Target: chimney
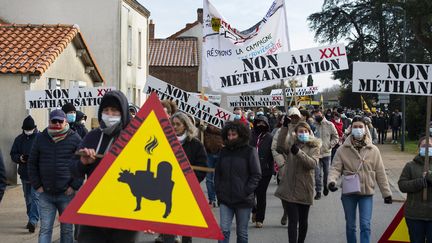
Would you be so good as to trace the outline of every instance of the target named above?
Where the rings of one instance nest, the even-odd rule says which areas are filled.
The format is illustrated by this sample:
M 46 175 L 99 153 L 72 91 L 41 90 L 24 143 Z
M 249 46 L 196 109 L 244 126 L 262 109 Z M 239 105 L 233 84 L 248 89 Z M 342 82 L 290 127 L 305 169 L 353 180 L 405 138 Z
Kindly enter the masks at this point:
M 203 8 L 198 8 L 197 11 L 197 21 L 200 21 L 198 22 L 203 23 Z
M 155 26 L 152 19 L 151 18 L 149 25 L 149 38 L 150 40 L 154 39 L 155 36 L 154 35 Z

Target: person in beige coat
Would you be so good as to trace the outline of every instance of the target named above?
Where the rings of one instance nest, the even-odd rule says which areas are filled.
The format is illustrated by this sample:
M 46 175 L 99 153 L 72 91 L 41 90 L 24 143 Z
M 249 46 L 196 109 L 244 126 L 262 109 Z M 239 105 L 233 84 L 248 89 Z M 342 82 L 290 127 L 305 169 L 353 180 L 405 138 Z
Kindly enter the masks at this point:
M 337 151 L 335 155 L 333 163 L 330 169 L 328 180 L 329 182 L 328 187 L 330 191 L 337 191 L 336 184 L 340 176 L 344 176 L 357 174 L 359 181 L 359 191 L 354 193 L 348 193 L 342 189 L 342 198 L 341 198 L 346 220 L 346 238 L 348 243 L 356 243 L 356 212 L 357 206 L 359 207 L 360 229 L 360 243 L 369 243 L 371 231 L 370 224 L 372 215 L 373 199 L 374 190 L 377 183 L 386 204 L 392 204 L 392 195 L 379 149 L 373 145 L 364 120 L 359 115 L 353 118 L 351 133 Z
M 273 140 L 271 146 L 271 148 L 274 160 L 278 167 L 277 180 L 279 185 L 280 180 L 283 178 L 285 171 L 284 167 L 286 159 L 284 154 L 277 151 L 277 142 L 281 128 L 275 128 L 276 130 L 273 136 Z M 288 110 L 287 116 L 289 117 L 290 122 L 285 124 L 288 128 L 288 134 L 291 134 L 294 130 L 294 129 L 298 122 L 304 119 L 301 114 L 297 107 L 293 107 Z M 287 216 L 285 210 L 284 211 L 283 215 L 281 219 L 281 224 L 286 226 L 287 222 Z M 286 117 L 282 117 L 280 121 L 282 125 L 283 119 Z M 288 137 L 286 135 L 285 138 L 287 142 Z
M 285 165 L 281 168 L 286 171 L 274 195 L 281 199 L 283 204 L 284 210 L 288 217 L 288 239 L 290 243 L 300 243 L 304 242 L 306 237 L 308 224 L 308 215 L 310 206 L 313 202 L 314 186 L 314 172 L 319 160 L 321 141 L 315 138 L 310 127 L 306 122 L 300 121 L 294 128 L 294 133 L 289 133 L 289 129 L 286 125 L 280 129 L 279 139 L 277 141 L 277 148 L 278 152 L 284 154 L 285 158 Z

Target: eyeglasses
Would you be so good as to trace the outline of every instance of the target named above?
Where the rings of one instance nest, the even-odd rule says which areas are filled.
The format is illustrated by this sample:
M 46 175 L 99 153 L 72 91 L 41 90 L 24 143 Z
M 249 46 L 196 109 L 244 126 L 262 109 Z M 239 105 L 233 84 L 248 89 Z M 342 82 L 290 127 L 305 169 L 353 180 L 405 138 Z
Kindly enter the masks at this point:
M 53 124 L 58 124 L 56 123 L 63 124 L 64 120 L 52 119 L 51 122 Z

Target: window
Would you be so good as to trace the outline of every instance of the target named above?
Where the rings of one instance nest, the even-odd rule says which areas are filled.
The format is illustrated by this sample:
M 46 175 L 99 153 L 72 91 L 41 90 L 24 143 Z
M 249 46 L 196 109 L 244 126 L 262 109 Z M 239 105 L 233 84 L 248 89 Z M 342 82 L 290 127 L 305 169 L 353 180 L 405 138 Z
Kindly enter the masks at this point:
M 133 103 L 136 104 L 136 88 L 133 88 Z
M 60 89 L 61 87 L 61 80 L 54 78 L 49 78 L 48 81 L 48 88 L 51 89 Z
M 138 67 L 141 68 L 142 60 L 142 33 L 140 30 L 138 33 Z
M 128 25 L 127 42 L 127 61 L 129 65 L 132 65 L 132 26 L 130 25 Z

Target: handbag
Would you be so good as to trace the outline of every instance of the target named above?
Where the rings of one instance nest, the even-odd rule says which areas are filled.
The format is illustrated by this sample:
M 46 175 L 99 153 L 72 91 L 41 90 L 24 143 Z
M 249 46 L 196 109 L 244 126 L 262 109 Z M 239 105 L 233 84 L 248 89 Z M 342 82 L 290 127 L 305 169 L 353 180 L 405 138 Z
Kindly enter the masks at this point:
M 342 179 L 342 194 L 352 194 L 359 193 L 361 192 L 360 177 L 358 173 L 363 164 L 363 159 L 360 164 L 360 165 L 355 173 L 350 175 L 344 175 Z

